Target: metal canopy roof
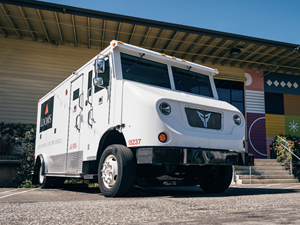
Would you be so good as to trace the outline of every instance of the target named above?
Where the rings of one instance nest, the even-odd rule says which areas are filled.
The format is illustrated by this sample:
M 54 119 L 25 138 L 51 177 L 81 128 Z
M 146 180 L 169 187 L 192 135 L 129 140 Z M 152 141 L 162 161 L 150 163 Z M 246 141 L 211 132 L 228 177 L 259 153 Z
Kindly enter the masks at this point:
M 268 40 L 198 28 L 187 26 L 150 20 L 126 16 L 56 4 L 27 0 L 0 0 L 0 35 L 6 38 L 15 38 L 27 40 L 80 47 L 104 49 L 112 39 L 118 40 L 197 63 L 204 64 L 220 65 L 224 66 L 246 68 L 276 72 L 297 74 L 300 75 L 300 49 L 299 45 Z M 230 50 L 234 48 L 241 49 L 240 55 L 231 55 Z

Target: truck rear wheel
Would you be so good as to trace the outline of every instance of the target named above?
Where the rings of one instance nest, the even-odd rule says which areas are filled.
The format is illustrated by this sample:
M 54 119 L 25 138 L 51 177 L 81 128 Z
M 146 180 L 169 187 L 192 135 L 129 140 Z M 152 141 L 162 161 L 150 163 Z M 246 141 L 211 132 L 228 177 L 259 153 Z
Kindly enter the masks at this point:
M 53 182 L 53 177 L 48 177 L 44 175 L 42 175 L 42 171 L 44 170 L 44 163 L 41 163 L 39 169 L 39 184 L 41 188 L 50 188 L 52 186 Z
M 117 197 L 126 196 L 132 188 L 135 178 L 135 162 L 134 157 L 132 151 L 128 148 L 122 145 L 109 145 L 104 151 L 101 157 L 99 162 L 98 173 L 98 181 L 100 190 L 103 195 L 107 197 Z
M 211 193 L 219 193 L 223 192 L 228 189 L 232 179 L 232 166 L 228 166 L 223 165 L 225 166 L 212 166 L 207 178 L 200 184 L 200 186 L 204 192 Z

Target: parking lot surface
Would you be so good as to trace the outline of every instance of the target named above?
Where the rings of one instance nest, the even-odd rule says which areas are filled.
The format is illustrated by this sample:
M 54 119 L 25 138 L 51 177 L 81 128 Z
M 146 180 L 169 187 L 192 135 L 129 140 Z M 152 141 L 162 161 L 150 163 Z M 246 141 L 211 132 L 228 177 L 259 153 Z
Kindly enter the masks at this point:
M 219 194 L 208 194 L 203 192 L 200 187 L 175 187 L 146 189 L 138 187 L 134 187 L 129 196 L 121 198 L 105 198 L 100 192 L 98 188 L 89 188 L 78 185 L 67 185 L 60 189 L 22 189 L 0 188 L 0 224 L 243 224 L 247 225 L 256 224 L 300 224 L 300 183 L 298 184 L 241 185 L 231 186 L 226 192 Z

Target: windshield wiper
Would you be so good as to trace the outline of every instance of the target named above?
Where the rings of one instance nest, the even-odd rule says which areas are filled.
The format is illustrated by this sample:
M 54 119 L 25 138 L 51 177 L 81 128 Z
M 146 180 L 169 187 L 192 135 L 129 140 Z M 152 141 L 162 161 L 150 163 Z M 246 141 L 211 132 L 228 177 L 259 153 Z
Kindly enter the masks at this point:
M 128 69 L 127 68 L 126 73 L 130 71 L 138 62 L 145 54 L 144 53 L 142 54 L 140 53 L 141 56 L 137 59 L 135 63 Z
M 192 67 L 190 66 L 188 66 L 188 71 L 187 69 L 185 73 L 179 81 L 178 83 L 179 85 L 184 78 L 187 73 L 188 72 L 189 72 Z

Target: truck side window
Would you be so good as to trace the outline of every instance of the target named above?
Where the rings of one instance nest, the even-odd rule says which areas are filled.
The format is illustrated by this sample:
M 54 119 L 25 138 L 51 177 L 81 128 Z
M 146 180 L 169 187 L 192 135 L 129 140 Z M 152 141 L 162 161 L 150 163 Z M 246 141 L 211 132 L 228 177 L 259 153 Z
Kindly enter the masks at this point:
M 210 83 L 209 78 L 207 75 L 205 75 L 182 69 L 174 67 L 172 67 L 172 69 L 175 85 L 176 90 L 178 90 L 182 91 L 206 96 L 213 97 Z
M 100 73 L 99 72 L 98 77 L 102 77 L 104 82 L 104 86 L 107 87 L 109 84 L 110 69 L 109 64 L 109 60 L 106 60 L 105 63 L 105 71 L 104 73 Z M 92 85 L 93 80 L 92 82 L 93 75 L 93 71 L 92 69 L 89 73 L 88 78 L 88 85 L 87 90 L 89 90 L 91 88 L 93 84 Z M 104 88 L 105 87 L 99 87 L 95 86 L 94 91 L 94 93 L 96 93 Z M 89 96 L 91 96 L 91 89 L 89 92 Z
M 88 84 L 87 91 L 90 93 L 88 93 L 90 97 L 91 95 L 91 90 L 89 90 L 92 86 L 92 79 L 93 71 L 92 69 L 89 73 L 88 78 Z
M 121 52 L 122 71 L 123 75 L 123 79 L 125 79 L 142 83 L 158 86 L 167 88 L 171 88 L 168 72 L 167 65 L 152 61 L 137 57 L 122 53 Z
M 79 98 L 79 88 L 73 92 L 73 101 Z

